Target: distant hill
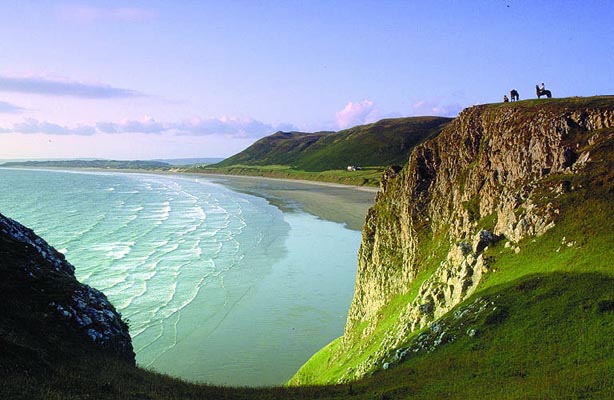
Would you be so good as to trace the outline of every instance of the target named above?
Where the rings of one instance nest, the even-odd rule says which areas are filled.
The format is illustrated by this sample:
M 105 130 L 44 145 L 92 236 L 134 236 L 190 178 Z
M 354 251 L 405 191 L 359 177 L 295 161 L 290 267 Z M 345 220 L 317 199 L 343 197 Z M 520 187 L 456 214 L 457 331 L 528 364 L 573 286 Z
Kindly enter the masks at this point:
M 134 160 L 130 161 L 112 160 L 54 160 L 50 161 L 27 161 L 7 162 L 3 164 L 0 164 L 0 167 L 17 167 L 40 168 L 89 168 L 112 169 L 150 169 L 165 170 L 170 169 L 172 165 L 166 162 L 154 161 L 148 161 Z
M 387 166 L 397 164 L 405 164 L 412 148 L 430 138 L 435 136 L 453 119 L 441 117 L 412 117 L 408 118 L 385 119 L 371 124 L 358 126 L 338 132 L 320 132 L 314 133 L 292 132 L 278 132 L 259 140 L 245 150 L 213 166 L 214 167 L 227 167 L 235 165 L 261 166 L 268 165 L 287 165 L 302 171 L 322 171 L 338 169 L 345 169 L 348 165 L 367 166 Z
M 156 159 L 151 161 L 157 161 L 166 163 L 170 164 L 174 166 L 199 165 L 207 165 L 217 163 L 225 159 L 224 158 L 217 158 L 189 158 L 167 159 Z

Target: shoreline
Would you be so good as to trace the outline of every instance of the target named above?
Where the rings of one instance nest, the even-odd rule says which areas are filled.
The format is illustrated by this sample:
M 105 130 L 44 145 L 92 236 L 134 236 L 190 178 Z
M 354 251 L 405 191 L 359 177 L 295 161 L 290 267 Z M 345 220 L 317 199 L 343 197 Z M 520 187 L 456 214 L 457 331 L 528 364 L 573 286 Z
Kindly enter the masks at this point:
M 284 385 L 315 352 L 342 334 L 354 287 L 360 233 L 291 207 L 292 200 L 282 200 L 290 206 L 282 211 L 268 199 L 282 198 L 286 191 L 296 195 L 323 196 L 342 189 L 257 180 L 242 189 L 265 193 L 259 197 L 247 195 L 213 177 L 185 176 L 178 174 L 130 174 L 107 172 L 28 169 L 0 171 L 0 178 L 7 195 L 3 202 L 11 217 L 38 221 L 31 227 L 44 233 L 50 244 L 62 246 L 81 280 L 103 291 L 131 323 L 132 335 L 137 364 L 187 381 L 256 386 Z
M 344 224 L 347 229 L 361 231 L 368 209 L 373 206 L 378 188 L 316 181 L 243 175 L 215 174 L 177 171 L 161 171 L 130 169 L 75 168 L 49 167 L 44 168 L 34 167 L 5 167 L 6 170 L 58 171 L 91 173 L 102 172 L 202 178 L 211 182 L 223 185 L 233 190 L 264 198 L 272 205 L 285 212 L 295 212 L 299 210 L 313 215 L 324 220 Z
M 366 186 L 350 185 L 339 183 L 320 181 L 316 181 L 300 179 L 282 178 L 267 177 L 261 176 L 243 175 L 227 174 L 209 173 L 187 172 L 176 172 L 179 174 L 192 174 L 198 176 L 209 176 L 223 178 L 227 177 L 236 178 L 240 178 L 262 180 L 270 180 L 291 183 L 299 183 L 307 185 L 323 186 L 356 190 L 375 193 L 379 191 L 379 187 Z
M 379 187 L 352 185 L 340 183 L 321 181 L 300 179 L 268 177 L 262 176 L 246 175 L 230 174 L 212 173 L 189 171 L 184 171 L 173 169 L 164 171 L 160 171 L 143 169 L 126 169 L 104 168 L 81 168 L 59 167 L 29 167 L 25 166 L 9 167 L 2 167 L 0 164 L 0 169 L 34 170 L 78 171 L 107 172 L 155 174 L 164 175 L 181 175 L 208 176 L 222 178 L 228 177 L 231 178 L 240 178 L 260 180 L 268 180 L 292 183 L 301 183 L 307 185 L 335 187 L 336 188 L 344 188 L 376 193 L 379 191 Z

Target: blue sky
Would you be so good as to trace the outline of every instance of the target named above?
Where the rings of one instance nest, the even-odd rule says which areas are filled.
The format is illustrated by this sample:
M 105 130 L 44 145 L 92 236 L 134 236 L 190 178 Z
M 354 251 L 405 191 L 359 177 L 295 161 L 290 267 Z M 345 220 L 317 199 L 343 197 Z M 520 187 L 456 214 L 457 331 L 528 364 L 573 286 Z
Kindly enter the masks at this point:
M 387 117 L 423 115 L 456 115 L 462 108 L 475 104 L 497 102 L 514 87 L 522 98 L 534 98 L 534 84 L 544 82 L 556 97 L 614 94 L 614 3 L 610 1 L 356 1 L 77 1 L 0 1 L 0 158 L 99 157 L 125 159 L 229 156 L 275 130 L 337 130 Z

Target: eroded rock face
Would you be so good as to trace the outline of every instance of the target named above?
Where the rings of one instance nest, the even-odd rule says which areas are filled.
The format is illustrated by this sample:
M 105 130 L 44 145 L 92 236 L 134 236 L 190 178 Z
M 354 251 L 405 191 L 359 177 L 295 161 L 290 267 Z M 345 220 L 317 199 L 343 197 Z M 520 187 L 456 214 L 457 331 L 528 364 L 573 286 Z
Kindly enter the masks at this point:
M 350 310 L 342 343 L 348 347 L 366 341 L 375 328 L 380 310 L 396 296 L 407 293 L 411 284 L 430 258 L 436 256 L 428 244 L 436 239 L 445 244 L 439 263 L 420 286 L 418 297 L 407 306 L 400 316 L 397 324 L 387 333 L 380 350 L 356 370 L 348 371 L 346 379 L 362 376 L 378 361 L 378 357 L 398 347 L 409 333 L 427 326 L 473 293 L 488 269 L 488 263 L 482 254 L 492 243 L 504 239 L 519 252 L 518 242 L 527 237 L 542 235 L 554 226 L 559 210 L 538 196 L 544 178 L 552 174 L 577 172 L 591 164 L 589 152 L 579 153 L 578 149 L 600 140 L 598 130 L 614 127 L 614 99 L 608 99 L 605 103 L 594 107 L 569 103 L 548 104 L 538 107 L 516 106 L 477 106 L 466 109 L 436 138 L 417 147 L 403 170 L 391 169 L 386 172 L 374 206 L 368 213 L 363 232 L 354 298 Z M 562 182 L 558 191 L 572 190 L 569 182 Z M 366 325 L 357 338 L 356 327 Z M 490 221 L 486 230 L 483 225 L 486 220 Z
M 103 293 L 77 281 L 74 275 L 74 267 L 57 251 L 31 230 L 15 221 L 0 214 L 0 276 L 2 288 L 0 299 L 3 303 L 11 302 L 16 305 L 15 309 L 23 309 L 31 313 L 31 318 L 27 321 L 33 335 L 37 334 L 36 329 L 44 329 L 48 327 L 58 328 L 58 332 L 67 332 L 81 338 L 86 345 L 134 363 L 134 353 L 127 325 Z M 11 318 L 20 321 L 29 317 L 28 315 L 17 315 Z M 41 331 L 41 338 L 51 332 Z M 7 325 L 6 329 L 10 330 L 11 326 Z

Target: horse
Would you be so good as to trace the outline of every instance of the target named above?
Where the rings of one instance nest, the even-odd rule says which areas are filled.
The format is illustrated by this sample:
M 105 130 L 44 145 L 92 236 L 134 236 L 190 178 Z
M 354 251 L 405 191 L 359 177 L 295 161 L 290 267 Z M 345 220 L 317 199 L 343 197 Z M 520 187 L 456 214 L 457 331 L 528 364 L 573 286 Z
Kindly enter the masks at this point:
M 519 92 L 518 94 L 517 90 L 514 89 L 510 91 L 510 97 L 511 101 L 518 101 L 519 99 Z
M 536 94 L 539 100 L 540 97 L 544 95 L 548 98 L 551 98 L 552 96 L 551 91 L 549 90 L 543 89 L 545 90 L 541 90 L 537 84 L 536 87 Z

